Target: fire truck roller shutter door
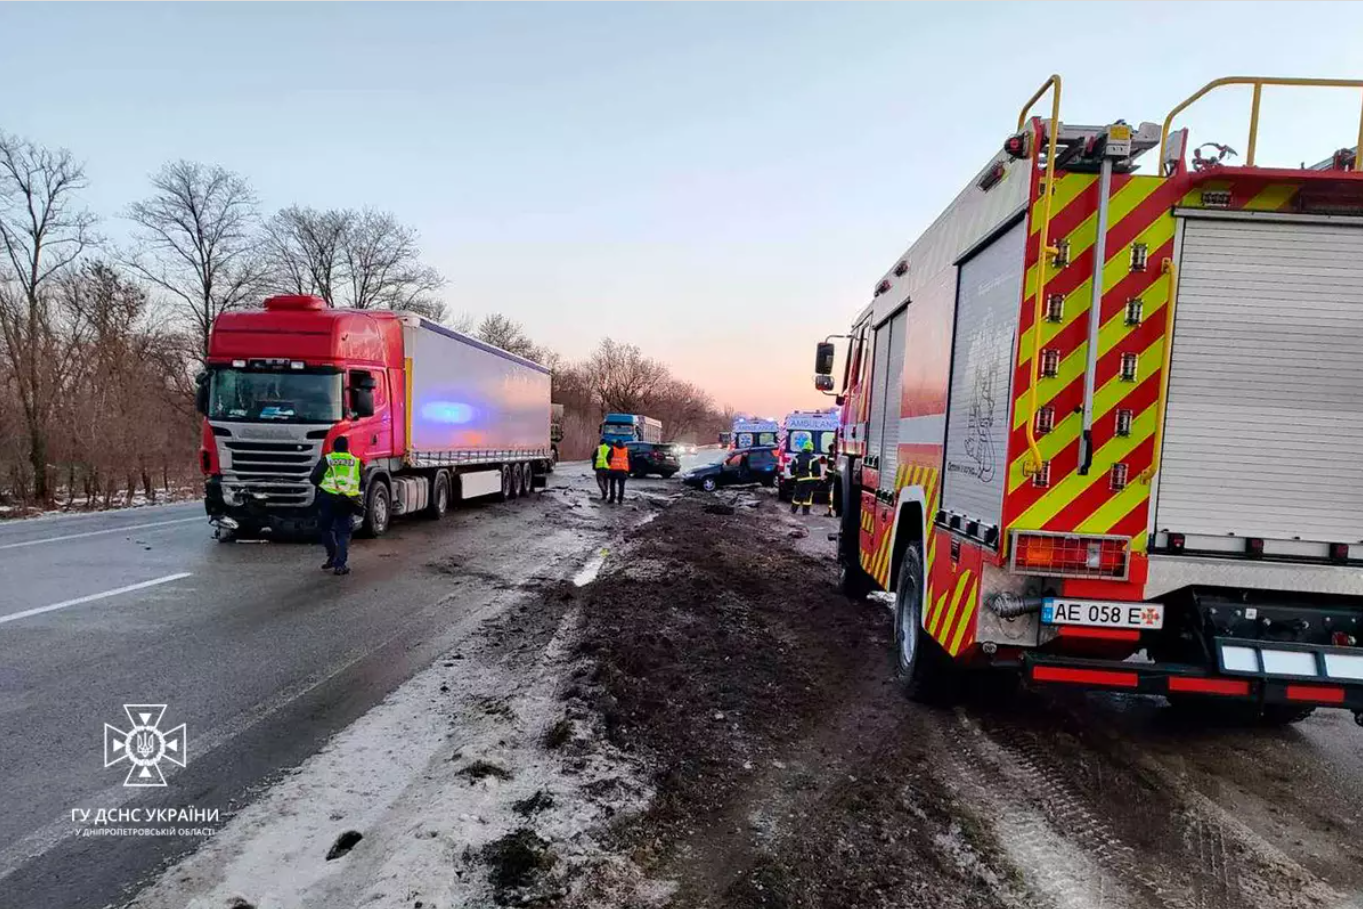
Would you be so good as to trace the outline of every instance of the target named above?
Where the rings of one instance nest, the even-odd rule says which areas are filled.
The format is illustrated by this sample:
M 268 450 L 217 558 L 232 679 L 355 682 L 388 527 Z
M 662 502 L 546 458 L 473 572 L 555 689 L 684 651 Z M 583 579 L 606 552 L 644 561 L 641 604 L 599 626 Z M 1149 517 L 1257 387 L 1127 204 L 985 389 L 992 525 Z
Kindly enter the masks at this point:
M 986 524 L 1000 525 L 1006 483 L 1013 356 L 1018 307 L 1022 291 L 1026 226 L 1022 220 L 960 266 L 946 435 L 945 474 L 943 480 L 942 507 Z
M 871 368 L 870 397 L 871 402 L 869 422 L 867 429 L 867 442 L 866 453 L 869 458 L 878 458 L 881 454 L 881 442 L 886 410 L 885 377 L 887 367 L 891 323 L 887 322 L 874 332 L 873 357 Z
M 880 431 L 881 444 L 880 491 L 891 495 L 895 492 L 898 466 L 898 445 L 900 432 L 901 404 L 905 358 L 905 343 L 908 312 L 907 307 L 894 316 L 889 325 L 890 330 L 884 399 L 884 424 Z
M 1218 537 L 1243 551 L 1246 536 L 1281 541 L 1354 542 L 1363 539 L 1363 325 L 1363 226 L 1274 218 L 1194 217 L 1184 218 L 1164 444 L 1157 485 L 1156 530 L 1185 533 L 1189 547 L 1209 545 Z

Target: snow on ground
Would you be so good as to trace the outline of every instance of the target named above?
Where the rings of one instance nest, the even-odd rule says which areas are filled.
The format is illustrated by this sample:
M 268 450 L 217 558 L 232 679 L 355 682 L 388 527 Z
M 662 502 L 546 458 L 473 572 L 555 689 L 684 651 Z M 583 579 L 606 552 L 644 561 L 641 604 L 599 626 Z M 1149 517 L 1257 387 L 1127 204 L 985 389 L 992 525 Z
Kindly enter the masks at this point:
M 585 717 L 566 725 L 557 689 L 575 667 L 572 646 L 581 612 L 568 610 L 546 648 L 530 657 L 497 653 L 489 643 L 470 645 L 415 677 L 229 823 L 217 837 L 176 866 L 130 904 L 137 909 L 213 909 L 245 903 L 258 909 L 298 909 L 347 906 L 440 909 L 490 903 L 493 893 L 480 851 L 497 839 L 526 826 L 552 847 L 557 878 L 567 890 L 574 871 L 591 865 L 596 879 L 638 880 L 619 859 L 607 858 L 596 837 L 604 821 L 642 809 L 649 795 L 632 764 L 601 742 Z M 353 829 L 364 837 L 347 855 L 330 862 L 325 856 L 340 834 Z M 549 746 L 552 731 L 572 740 Z M 532 798 L 540 810 L 526 808 Z

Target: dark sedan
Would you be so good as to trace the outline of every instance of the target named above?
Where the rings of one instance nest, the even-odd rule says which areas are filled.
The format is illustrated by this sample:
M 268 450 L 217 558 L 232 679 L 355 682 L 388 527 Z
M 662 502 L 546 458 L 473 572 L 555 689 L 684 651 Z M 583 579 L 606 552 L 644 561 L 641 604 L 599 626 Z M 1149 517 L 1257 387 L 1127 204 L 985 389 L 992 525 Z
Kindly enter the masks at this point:
M 639 477 L 656 474 L 669 479 L 681 469 L 680 456 L 677 444 L 668 443 L 630 442 L 626 444 L 630 453 L 630 471 L 632 476 Z
M 709 491 L 725 486 L 754 485 L 772 486 L 776 481 L 778 469 L 776 448 L 764 446 L 728 451 L 721 460 L 695 468 L 682 475 L 682 480 L 686 485 Z

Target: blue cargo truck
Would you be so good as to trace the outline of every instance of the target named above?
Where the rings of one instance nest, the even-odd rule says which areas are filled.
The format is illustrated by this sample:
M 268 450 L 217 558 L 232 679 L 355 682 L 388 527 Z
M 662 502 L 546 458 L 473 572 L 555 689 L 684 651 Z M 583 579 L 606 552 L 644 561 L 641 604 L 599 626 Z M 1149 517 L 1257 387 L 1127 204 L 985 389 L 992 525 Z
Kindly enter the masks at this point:
M 607 413 L 601 426 L 601 436 L 608 441 L 641 442 L 662 443 L 662 425 L 659 420 L 641 415 L 612 413 Z

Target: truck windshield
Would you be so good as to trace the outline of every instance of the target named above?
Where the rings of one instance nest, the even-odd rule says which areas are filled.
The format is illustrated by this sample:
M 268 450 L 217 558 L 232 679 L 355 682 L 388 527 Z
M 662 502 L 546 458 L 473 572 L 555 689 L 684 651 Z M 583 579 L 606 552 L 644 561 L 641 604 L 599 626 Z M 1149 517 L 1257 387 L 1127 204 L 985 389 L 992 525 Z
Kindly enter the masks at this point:
M 209 419 L 255 422 L 334 423 L 342 418 L 342 383 L 340 372 L 254 372 L 232 369 L 217 369 L 213 372 L 209 409 Z

